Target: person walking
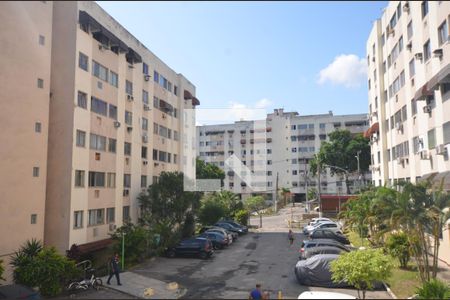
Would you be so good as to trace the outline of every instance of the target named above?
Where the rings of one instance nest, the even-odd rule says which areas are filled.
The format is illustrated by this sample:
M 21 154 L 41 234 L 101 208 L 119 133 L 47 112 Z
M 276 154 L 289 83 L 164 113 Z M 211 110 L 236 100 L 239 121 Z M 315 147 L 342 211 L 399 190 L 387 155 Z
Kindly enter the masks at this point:
M 256 288 L 251 291 L 249 295 L 249 300 L 262 300 L 263 298 L 263 296 L 261 292 L 261 284 L 257 283 L 259 284 L 256 284 Z
M 116 254 L 111 258 L 110 263 L 110 274 L 106 284 L 110 285 L 111 284 L 110 281 L 114 274 L 117 280 L 117 285 L 123 285 L 120 283 L 119 270 L 119 257 L 118 253 L 114 253 Z
M 288 238 L 290 243 L 290 245 L 292 245 L 294 241 L 294 235 L 291 229 L 290 229 L 288 234 Z

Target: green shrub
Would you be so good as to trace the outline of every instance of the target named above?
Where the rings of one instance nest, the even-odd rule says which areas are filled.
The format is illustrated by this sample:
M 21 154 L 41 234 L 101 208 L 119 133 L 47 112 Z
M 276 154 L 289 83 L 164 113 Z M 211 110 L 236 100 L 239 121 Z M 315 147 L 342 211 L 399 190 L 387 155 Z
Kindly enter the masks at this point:
M 4 260 L 0 260 L 0 280 L 5 280 L 2 276 L 4 272 L 3 261 Z
M 18 251 L 16 251 L 12 257 L 10 264 L 13 268 L 13 279 L 15 283 L 19 284 L 23 284 L 32 287 L 37 286 L 37 282 L 27 271 L 27 267 L 32 263 L 34 259 L 43 248 L 41 242 L 35 239 L 28 240 Z
M 439 280 L 433 279 L 429 281 L 424 283 L 421 287 L 417 289 L 416 293 L 418 294 L 420 300 L 421 299 L 450 299 L 450 285 L 446 284 L 446 283 Z
M 248 225 L 249 213 L 247 210 L 240 210 L 236 212 L 235 219 L 237 222 L 245 226 L 247 226 Z
M 188 212 L 186 215 L 181 234 L 182 238 L 188 238 L 192 236 L 195 232 L 195 220 L 194 216 L 192 212 Z
M 150 238 L 149 234 L 150 232 L 141 226 L 135 225 L 131 223 L 127 223 L 121 227 L 116 230 L 111 236 L 113 240 L 117 241 L 114 246 L 114 252 L 122 254 L 122 244 L 123 236 L 124 234 L 124 242 L 125 262 L 128 264 L 139 262 L 143 260 L 148 252 L 149 248 Z
M 400 233 L 391 234 L 388 238 L 386 242 L 385 246 L 389 254 L 394 257 L 398 259 L 401 267 L 406 268 L 410 258 L 410 245 L 408 241 L 408 236 L 403 232 L 398 232 Z
M 211 225 L 215 223 L 224 217 L 226 213 L 226 209 L 222 203 L 211 198 L 205 198 L 207 199 L 203 199 L 198 215 L 199 222 L 204 225 Z

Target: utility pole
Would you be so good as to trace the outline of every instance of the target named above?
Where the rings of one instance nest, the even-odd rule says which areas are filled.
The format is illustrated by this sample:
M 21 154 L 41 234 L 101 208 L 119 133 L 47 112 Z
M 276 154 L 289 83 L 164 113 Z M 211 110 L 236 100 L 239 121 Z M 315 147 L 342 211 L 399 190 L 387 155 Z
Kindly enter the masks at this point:
M 358 186 L 360 192 L 361 189 L 361 180 L 360 165 L 360 161 L 359 156 L 361 152 L 361 150 L 358 150 L 357 153 L 357 155 L 355 156 L 357 160 L 357 165 L 358 181 Z
M 279 175 L 277 171 L 276 180 L 276 185 L 275 189 L 274 198 L 275 214 L 277 211 L 277 206 L 278 190 L 278 175 Z
M 304 169 L 305 185 L 305 198 L 306 206 L 309 213 L 310 210 L 310 204 L 308 202 L 308 176 L 307 165 L 306 163 Z
M 322 217 L 322 213 L 321 198 L 321 183 L 320 179 L 321 175 L 321 166 L 319 161 L 318 166 L 318 194 L 319 210 L 319 217 Z

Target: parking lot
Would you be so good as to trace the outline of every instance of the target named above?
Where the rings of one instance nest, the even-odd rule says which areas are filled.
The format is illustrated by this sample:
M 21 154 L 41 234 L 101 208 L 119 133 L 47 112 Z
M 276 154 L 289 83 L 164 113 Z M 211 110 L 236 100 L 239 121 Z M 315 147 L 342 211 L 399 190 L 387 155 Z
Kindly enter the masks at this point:
M 350 289 L 334 289 L 302 286 L 298 284 L 294 272 L 294 267 L 298 258 L 298 251 L 304 236 L 297 230 L 294 245 L 290 246 L 287 237 L 287 226 L 284 221 L 284 216 L 280 215 L 266 220 L 267 232 L 263 229 L 259 232 L 252 232 L 239 237 L 237 241 L 224 250 L 216 250 L 211 259 L 203 260 L 196 258 L 167 258 L 161 257 L 141 265 L 132 271 L 142 275 L 168 282 L 174 281 L 188 290 L 182 298 L 247 298 L 249 291 L 258 283 L 262 283 L 262 290 L 269 290 L 271 299 L 276 299 L 279 290 L 283 293 L 283 298 L 297 298 L 301 292 L 309 290 L 341 292 L 357 296 L 357 291 Z M 391 298 L 386 291 L 374 291 L 367 294 L 367 298 L 378 299 Z

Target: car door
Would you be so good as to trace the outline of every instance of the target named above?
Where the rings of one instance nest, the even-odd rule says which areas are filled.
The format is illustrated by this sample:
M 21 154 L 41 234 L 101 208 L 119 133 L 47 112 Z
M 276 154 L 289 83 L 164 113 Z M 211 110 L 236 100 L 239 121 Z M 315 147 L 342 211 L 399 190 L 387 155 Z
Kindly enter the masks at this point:
M 178 244 L 175 248 L 175 249 L 177 253 L 178 254 L 182 255 L 186 253 L 188 245 L 188 241 L 186 240 L 179 242 Z

